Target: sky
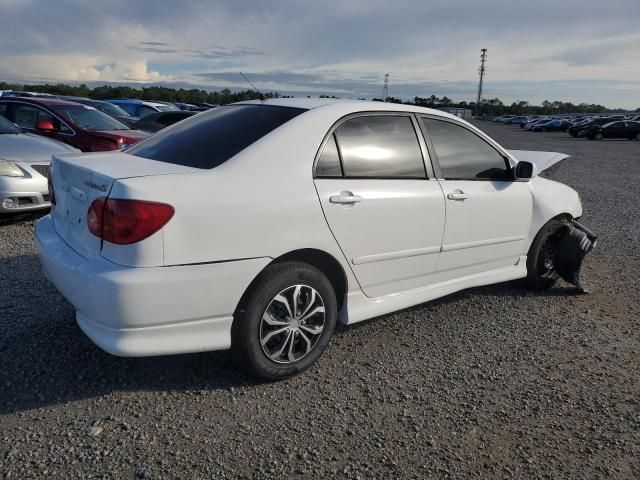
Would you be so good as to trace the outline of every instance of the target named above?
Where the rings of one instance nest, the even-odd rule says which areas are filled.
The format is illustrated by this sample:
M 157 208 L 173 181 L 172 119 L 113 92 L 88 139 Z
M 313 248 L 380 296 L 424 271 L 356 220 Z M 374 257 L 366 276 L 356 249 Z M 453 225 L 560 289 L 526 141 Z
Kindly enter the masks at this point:
M 433 95 L 468 101 L 475 101 L 481 47 L 489 49 L 484 98 L 500 97 L 505 103 L 523 99 L 538 105 L 544 99 L 605 104 L 610 107 L 634 109 L 640 107 L 640 0 L 337 0 L 174 0 L 0 0 L 0 80 L 15 82 L 37 82 L 156 84 L 214 90 L 250 88 L 237 72 L 242 71 L 260 90 L 300 96 L 326 94 L 349 98 L 381 97 L 384 73 L 390 73 L 389 95 L 405 99 Z

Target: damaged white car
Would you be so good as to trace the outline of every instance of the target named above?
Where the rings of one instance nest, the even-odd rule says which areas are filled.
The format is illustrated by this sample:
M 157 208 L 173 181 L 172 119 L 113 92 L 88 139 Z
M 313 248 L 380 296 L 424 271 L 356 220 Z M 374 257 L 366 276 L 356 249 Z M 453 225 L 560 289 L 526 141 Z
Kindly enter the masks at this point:
M 350 324 L 425 302 L 466 288 L 523 278 L 532 289 L 546 289 L 561 277 L 583 290 L 579 275 L 582 259 L 594 246 L 596 237 L 574 220 L 583 214 L 578 194 L 569 187 L 536 175 L 566 157 L 562 154 L 505 150 L 481 131 L 458 118 L 439 111 L 386 103 L 316 99 L 282 99 L 235 104 L 202 113 L 175 125 L 122 152 L 55 156 L 51 166 L 53 213 L 39 221 L 36 231 L 38 251 L 47 276 L 76 309 L 79 327 L 101 348 L 116 355 L 139 356 L 184 353 L 234 348 L 254 374 L 271 379 L 286 378 L 311 366 L 327 347 L 337 322 Z

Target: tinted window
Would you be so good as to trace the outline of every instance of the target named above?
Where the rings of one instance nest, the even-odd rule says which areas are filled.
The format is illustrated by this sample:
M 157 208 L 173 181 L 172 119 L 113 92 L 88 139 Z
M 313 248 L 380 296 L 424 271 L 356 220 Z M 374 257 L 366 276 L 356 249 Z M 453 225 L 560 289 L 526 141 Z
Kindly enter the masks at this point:
M 426 176 L 421 152 L 415 131 L 409 116 L 364 116 L 348 120 L 339 126 L 336 132 L 345 176 L 356 177 L 409 178 L 422 178 Z
M 184 121 L 154 135 L 128 149 L 126 153 L 163 162 L 205 169 L 210 169 L 220 165 L 261 138 L 293 118 L 303 113 L 305 109 L 258 105 L 236 105 L 218 108 L 184 120 Z
M 45 111 L 35 106 L 23 104 L 14 104 L 14 111 L 15 123 L 19 126 L 23 128 L 35 129 L 38 121 L 45 120 L 49 120 L 55 125 L 58 123 L 54 117 Z
M 158 111 L 153 108 L 149 107 L 150 106 L 141 105 L 138 114 L 139 118 L 142 118 L 146 116 L 157 112 Z
M 130 116 L 127 112 L 118 106 L 111 104 L 107 102 L 100 102 L 93 105 L 100 110 L 109 115 L 114 116 L 121 116 L 126 117 Z
M 446 179 L 453 179 L 472 180 L 485 179 L 504 180 L 511 179 L 511 175 L 505 160 L 491 145 L 469 130 L 458 125 L 448 122 L 423 118 L 422 120 L 435 149 L 442 175 Z
M 340 160 L 334 135 L 331 135 L 326 144 L 318 160 L 316 167 L 316 176 L 321 177 L 342 177 L 342 169 L 340 164 Z

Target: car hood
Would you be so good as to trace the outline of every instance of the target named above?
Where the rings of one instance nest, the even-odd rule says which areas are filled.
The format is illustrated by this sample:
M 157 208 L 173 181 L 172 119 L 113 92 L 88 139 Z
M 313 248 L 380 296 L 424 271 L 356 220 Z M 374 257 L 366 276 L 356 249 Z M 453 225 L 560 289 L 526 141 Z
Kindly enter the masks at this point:
M 53 154 L 76 153 L 80 151 L 64 143 L 39 135 L 24 133 L 18 134 L 0 134 L 0 158 L 13 161 L 28 162 L 37 162 L 50 161 Z
M 122 138 L 124 144 L 132 144 L 142 140 L 148 137 L 149 133 L 139 130 L 114 130 L 94 131 L 90 132 L 95 135 L 100 136 L 105 138 L 114 139 Z
M 566 154 L 555 152 L 529 151 L 521 150 L 509 150 L 510 155 L 518 161 L 525 161 L 536 165 L 539 172 L 544 172 L 548 174 L 551 174 L 556 171 L 560 164 L 571 156 Z

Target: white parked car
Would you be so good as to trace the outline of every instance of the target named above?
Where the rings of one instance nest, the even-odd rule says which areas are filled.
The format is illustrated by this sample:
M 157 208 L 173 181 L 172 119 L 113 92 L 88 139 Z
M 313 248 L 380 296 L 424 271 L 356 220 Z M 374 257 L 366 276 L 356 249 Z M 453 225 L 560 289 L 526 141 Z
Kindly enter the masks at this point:
M 583 213 L 577 192 L 536 173 L 566 158 L 566 154 L 507 151 L 482 132 L 457 117 L 439 111 L 397 104 L 319 99 L 284 99 L 235 104 L 205 112 L 176 124 L 124 151 L 54 157 L 52 164 L 52 214 L 37 222 L 37 248 L 47 276 L 77 310 L 77 321 L 84 332 L 105 351 L 124 356 L 160 355 L 235 348 L 255 374 L 272 379 L 288 377 L 310 367 L 326 348 L 337 322 L 350 324 L 425 302 L 467 288 L 526 277 L 531 288 L 549 288 L 560 275 L 582 289 L 578 273 L 583 258 L 593 246 L 596 238 L 573 220 Z

